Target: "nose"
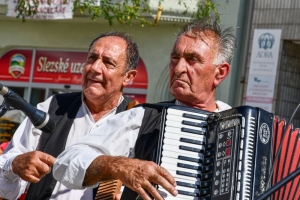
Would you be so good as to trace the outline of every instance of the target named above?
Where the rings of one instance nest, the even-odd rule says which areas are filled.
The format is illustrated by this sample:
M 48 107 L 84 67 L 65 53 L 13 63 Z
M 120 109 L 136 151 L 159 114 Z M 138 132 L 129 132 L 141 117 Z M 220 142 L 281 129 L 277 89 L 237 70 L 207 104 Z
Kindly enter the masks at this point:
M 185 59 L 184 59 L 182 56 L 174 66 L 173 69 L 174 67 L 173 71 L 174 69 L 175 74 L 180 74 L 186 72 L 187 67 L 187 63 Z
M 101 59 L 98 59 L 91 65 L 90 70 L 93 72 L 101 73 L 102 72 L 103 62 L 102 63 Z

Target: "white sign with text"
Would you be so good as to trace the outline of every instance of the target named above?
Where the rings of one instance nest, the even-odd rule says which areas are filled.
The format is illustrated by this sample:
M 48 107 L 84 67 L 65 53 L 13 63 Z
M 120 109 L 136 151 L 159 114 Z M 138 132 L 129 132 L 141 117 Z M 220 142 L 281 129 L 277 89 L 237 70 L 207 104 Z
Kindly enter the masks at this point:
M 37 10 L 37 14 L 34 16 L 30 18 L 34 19 L 72 19 L 73 15 L 73 1 L 69 0 L 51 0 L 50 6 L 47 2 L 49 1 L 40 1 Z M 19 13 L 15 11 L 18 5 L 18 0 L 9 0 L 8 3 L 7 13 L 6 15 L 10 17 L 16 17 Z M 30 6 L 34 4 L 30 1 L 25 1 L 30 3 Z
M 254 32 L 249 72 L 248 81 L 245 104 L 248 105 L 262 108 L 270 112 L 272 111 L 273 98 L 275 85 L 276 75 L 277 70 L 279 53 L 281 38 L 281 29 L 255 29 Z

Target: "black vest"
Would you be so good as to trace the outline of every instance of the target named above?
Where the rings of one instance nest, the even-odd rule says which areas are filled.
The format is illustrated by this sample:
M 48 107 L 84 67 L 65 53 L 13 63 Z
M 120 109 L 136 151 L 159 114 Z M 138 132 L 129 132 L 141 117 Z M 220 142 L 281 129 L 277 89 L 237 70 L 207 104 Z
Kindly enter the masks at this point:
M 169 105 L 174 105 L 175 100 L 169 102 L 164 102 L 156 104 L 142 104 L 137 106 L 145 106 L 145 111 L 138 137 L 135 146 L 135 158 L 143 160 L 154 161 L 155 163 L 156 157 L 156 151 L 158 144 L 159 135 L 161 127 L 161 112 L 164 106 Z M 136 200 L 139 195 L 135 192 L 127 187 L 125 187 L 122 195 L 121 200 Z
M 37 149 L 44 152 L 56 157 L 65 149 L 65 147 L 69 132 L 77 113 L 82 103 L 81 96 L 81 92 L 76 92 L 72 93 L 67 93 L 63 94 L 55 95 L 51 101 L 48 112 L 50 116 L 54 121 L 56 125 L 55 130 L 51 134 L 43 132 L 40 138 L 39 145 Z M 26 200 L 46 200 L 50 198 L 57 181 L 53 178 L 52 171 L 41 179 L 38 183 L 31 183 L 26 196 Z M 128 103 L 132 101 L 132 100 L 124 96 L 124 100 L 122 102 L 117 108 L 116 113 L 122 112 L 127 109 Z

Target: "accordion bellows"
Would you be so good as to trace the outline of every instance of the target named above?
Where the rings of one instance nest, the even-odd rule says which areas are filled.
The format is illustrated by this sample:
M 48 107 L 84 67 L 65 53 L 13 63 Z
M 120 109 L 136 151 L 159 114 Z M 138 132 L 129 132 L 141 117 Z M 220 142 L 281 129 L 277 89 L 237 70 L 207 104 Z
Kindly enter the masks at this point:
M 293 129 L 293 125 L 291 124 L 286 125 L 286 121 L 284 119 L 280 120 L 278 116 L 276 116 L 274 122 L 274 128 L 273 147 L 274 151 L 273 158 L 275 160 L 272 185 L 274 185 L 291 173 L 300 167 L 300 142 L 299 129 Z M 300 175 L 299 175 L 273 194 L 272 200 L 281 200 L 300 199 Z

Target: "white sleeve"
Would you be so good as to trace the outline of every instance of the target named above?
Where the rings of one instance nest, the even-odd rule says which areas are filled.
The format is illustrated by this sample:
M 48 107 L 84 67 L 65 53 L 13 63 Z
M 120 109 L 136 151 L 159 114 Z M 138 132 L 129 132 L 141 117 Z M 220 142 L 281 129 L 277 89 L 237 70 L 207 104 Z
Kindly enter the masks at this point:
M 12 163 L 15 157 L 21 154 L 36 150 L 41 132 L 41 131 L 35 128 L 32 124 L 30 120 L 26 117 L 20 125 L 14 134 L 12 139 L 9 145 L 5 151 L 5 153 L 0 156 L 0 197 L 7 199 L 15 199 L 24 192 L 25 188 L 26 188 L 27 182 L 22 180 L 21 178 L 12 171 Z M 49 104 L 52 97 L 51 96 L 48 100 L 38 105 L 37 108 L 46 112 L 48 111 Z
M 31 123 L 27 117 L 21 124 L 18 128 L 13 137 L 8 147 L 6 148 L 11 148 L 0 156 L 0 196 L 6 199 L 15 199 L 24 192 L 25 188 L 26 188 L 27 182 L 22 180 L 19 176 L 12 171 L 12 163 L 15 157 L 21 154 L 31 151 L 36 150 L 31 147 L 35 146 L 36 140 L 30 132 L 32 131 L 33 127 Z
M 128 156 L 130 152 L 134 147 L 142 121 L 144 113 L 144 107 L 137 107 L 110 117 L 106 120 L 98 127 L 93 130 L 76 143 L 68 148 L 58 156 L 53 167 L 53 175 L 55 179 L 63 184 L 70 189 L 85 189 L 82 185 L 86 170 L 95 158 L 101 155 L 124 156 Z

